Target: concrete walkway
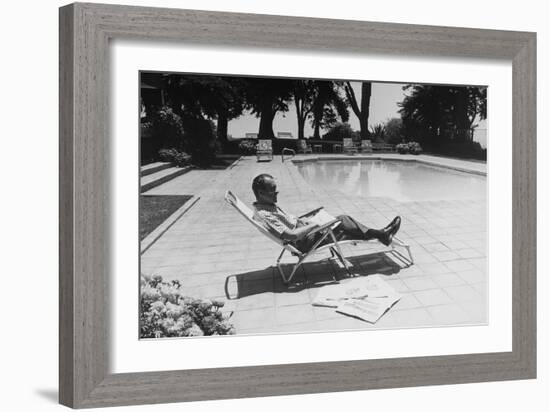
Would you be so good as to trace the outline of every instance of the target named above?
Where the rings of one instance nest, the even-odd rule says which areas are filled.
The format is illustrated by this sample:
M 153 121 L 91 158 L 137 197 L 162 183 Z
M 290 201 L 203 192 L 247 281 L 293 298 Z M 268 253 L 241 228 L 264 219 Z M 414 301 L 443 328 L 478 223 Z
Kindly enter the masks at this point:
M 303 178 L 292 161 L 282 162 L 278 155 L 273 161 L 257 163 L 255 157 L 244 157 L 227 170 L 195 170 L 151 190 L 146 194 L 192 194 L 200 197 L 199 201 L 141 256 L 141 272 L 148 274 L 160 274 L 165 280 L 178 279 L 189 296 L 226 300 L 225 310 L 233 312 L 232 321 L 238 334 L 355 329 L 392 328 L 486 323 L 486 200 L 408 202 L 402 203 L 386 198 L 359 198 L 310 186 Z M 397 214 L 403 218 L 399 238 L 410 244 L 416 265 L 404 269 L 382 252 L 366 255 L 384 249 L 381 245 L 373 244 L 344 248 L 358 275 L 383 274 L 391 286 L 405 296 L 374 325 L 336 313 L 332 308 L 312 307 L 311 302 L 322 285 L 336 276 L 345 281 L 345 271 L 325 259 L 329 256 L 320 254 L 295 276 L 298 284 L 290 288 L 284 287 L 274 265 L 281 248 L 262 235 L 222 199 L 226 190 L 231 190 L 249 205 L 254 201 L 251 185 L 252 180 L 258 173 L 269 173 L 276 177 L 279 189 L 279 205 L 297 215 L 322 205 L 333 215 L 348 214 L 373 227 L 381 227 Z M 486 174 L 486 164 L 432 156 L 375 155 L 366 158 L 411 159 L 481 174 Z M 351 158 L 357 161 L 361 156 L 308 155 L 294 157 L 296 161 L 318 158 Z

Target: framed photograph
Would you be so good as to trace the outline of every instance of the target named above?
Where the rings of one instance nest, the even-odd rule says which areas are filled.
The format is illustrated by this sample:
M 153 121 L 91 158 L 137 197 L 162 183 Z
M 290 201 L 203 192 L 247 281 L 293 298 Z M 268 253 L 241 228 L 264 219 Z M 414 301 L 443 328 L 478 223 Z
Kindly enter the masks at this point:
M 75 408 L 265 396 L 534 378 L 536 374 L 536 34 L 530 33 L 77 3 L 60 8 L 60 403 Z

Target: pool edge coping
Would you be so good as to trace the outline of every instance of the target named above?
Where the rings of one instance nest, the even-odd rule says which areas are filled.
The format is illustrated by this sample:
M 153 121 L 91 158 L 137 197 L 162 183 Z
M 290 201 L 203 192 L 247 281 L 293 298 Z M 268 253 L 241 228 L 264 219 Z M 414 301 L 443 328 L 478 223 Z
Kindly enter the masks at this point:
M 395 157 L 365 156 L 345 156 L 342 155 L 338 156 L 330 156 L 324 157 L 314 156 L 306 158 L 290 159 L 293 164 L 322 161 L 329 160 L 327 161 L 344 160 L 385 160 L 405 162 L 415 162 L 457 171 L 487 177 L 487 172 L 459 167 L 440 163 L 422 159 L 401 158 Z

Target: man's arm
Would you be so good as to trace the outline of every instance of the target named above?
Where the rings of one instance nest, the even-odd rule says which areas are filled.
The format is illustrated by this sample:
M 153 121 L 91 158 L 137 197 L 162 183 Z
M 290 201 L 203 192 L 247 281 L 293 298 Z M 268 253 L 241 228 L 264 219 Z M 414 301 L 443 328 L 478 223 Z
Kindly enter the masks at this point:
M 285 240 L 294 241 L 298 240 L 305 236 L 310 232 L 318 227 L 318 225 L 314 223 L 308 223 L 298 227 L 294 229 L 288 229 L 284 230 L 281 234 L 281 238 Z

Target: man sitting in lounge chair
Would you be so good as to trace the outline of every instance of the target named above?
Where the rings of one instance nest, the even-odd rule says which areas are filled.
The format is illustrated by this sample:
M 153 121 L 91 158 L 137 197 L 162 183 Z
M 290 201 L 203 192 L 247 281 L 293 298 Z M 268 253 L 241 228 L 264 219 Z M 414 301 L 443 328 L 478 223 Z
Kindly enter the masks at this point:
M 253 181 L 252 188 L 257 200 L 254 205 L 256 212 L 255 218 L 266 223 L 270 231 L 276 236 L 294 243 L 299 250 L 308 251 L 322 235 L 318 232 L 308 235 L 309 232 L 318 227 L 317 223 L 311 221 L 312 216 L 298 218 L 283 211 L 277 204 L 277 197 L 278 193 L 275 179 L 270 174 L 260 174 Z M 336 216 L 340 223 L 333 231 L 337 240 L 369 240 L 376 239 L 387 246 L 391 244 L 393 237 L 400 228 L 401 219 L 398 215 L 383 229 L 371 229 L 347 215 Z M 326 238 L 321 244 L 330 243 L 331 238 Z

